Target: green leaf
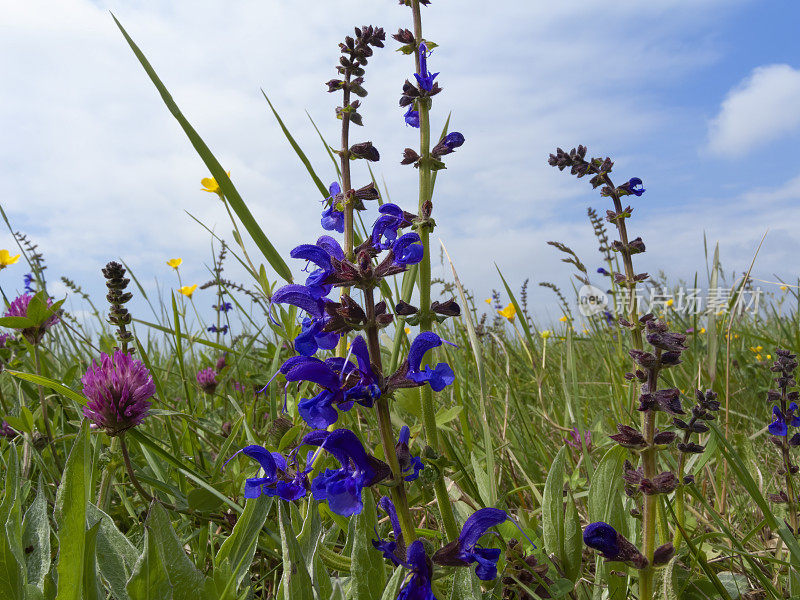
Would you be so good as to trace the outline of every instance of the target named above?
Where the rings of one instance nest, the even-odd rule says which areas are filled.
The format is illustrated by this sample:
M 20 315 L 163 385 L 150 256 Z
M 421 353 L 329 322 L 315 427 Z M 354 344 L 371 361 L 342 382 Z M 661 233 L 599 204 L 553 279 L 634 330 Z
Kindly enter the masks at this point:
M 78 403 L 83 407 L 89 402 L 84 396 L 65 386 L 59 382 L 40 375 L 10 370 L 6 370 L 7 373 L 17 378 L 41 385 L 50 389 Z
M 464 407 L 461 405 L 457 405 L 440 411 L 436 414 L 435 420 L 438 427 L 442 426 L 457 418 L 462 411 Z
M 2 503 L 0 503 L 0 523 L 4 526 L 0 532 L 0 598 L 16 599 L 21 598 L 24 591 L 25 578 L 24 565 L 17 556 L 20 544 L 14 540 L 15 522 L 18 518 L 14 515 L 19 512 L 18 491 L 19 468 L 16 447 L 12 446 L 8 455 L 7 468 Z
M 566 505 L 566 509 L 564 523 L 564 548 L 563 569 L 566 576 L 570 581 L 575 582 L 579 578 L 582 562 L 583 543 L 581 526 L 579 516 L 574 498 L 570 495 Z
M 58 586 L 56 600 L 81 600 L 82 596 L 86 529 L 86 517 L 89 492 L 87 483 L 91 470 L 91 457 L 89 439 L 88 421 L 84 420 L 67 459 L 62 479 L 56 494 L 54 517 L 58 531 L 59 549 L 57 563 Z
M 314 596 L 310 577 L 306 568 L 306 564 L 290 522 L 285 503 L 281 502 L 278 505 L 278 519 L 281 541 L 283 572 L 281 580 L 281 585 L 283 596 L 286 600 L 314 600 Z
M 323 198 L 327 198 L 330 194 L 327 188 L 316 174 L 309 160 L 286 127 L 283 121 L 262 88 L 262 93 L 283 132 L 293 149 L 304 165 L 315 184 L 318 188 Z
M 107 582 L 114 597 L 120 600 L 128 600 L 126 584 L 132 573 L 139 556 L 139 551 L 117 528 L 110 516 L 89 502 L 87 509 L 88 522 L 100 520 L 100 526 L 97 538 L 97 565 L 103 579 Z
M 114 20 L 145 71 L 157 89 L 169 111 L 178 122 L 193 146 L 218 184 L 224 196 L 266 259 L 276 272 L 280 276 L 288 282 L 292 282 L 292 273 L 288 266 L 269 240 L 244 202 L 222 166 L 196 131 L 184 116 L 168 91 L 144 55 L 128 34 L 116 17 L 112 14 Z
M 131 600 L 172 600 L 172 589 L 166 569 L 162 561 L 156 544 L 153 540 L 149 528 L 145 528 L 145 534 L 143 551 L 136 563 L 133 573 L 126 586 L 127 592 Z
M 205 584 L 205 577 L 195 566 L 186 553 L 173 528 L 166 510 L 157 502 L 153 502 L 150 507 L 146 523 L 150 536 L 151 542 L 157 546 L 170 583 L 172 587 L 174 600 L 196 600 L 201 589 Z
M 391 577 L 390 577 L 382 594 L 379 600 L 395 600 L 405 580 L 406 570 L 402 565 L 395 568 L 395 569 Z
M 26 317 L 8 316 L 10 317 L 0 317 L 0 327 L 10 328 L 11 329 L 23 329 L 36 326 L 36 324 L 33 320 Z
M 380 597 L 386 581 L 382 554 L 375 549 L 372 543 L 377 527 L 377 509 L 373 495 L 368 488 L 363 494 L 363 509 L 355 518 L 355 534 L 352 552 L 351 587 L 350 594 L 358 598 L 376 598 Z
M 195 511 L 209 513 L 214 511 L 220 507 L 223 503 L 221 499 L 216 495 L 203 488 L 194 488 L 188 492 L 187 497 L 189 508 Z
M 480 585 L 473 573 L 473 568 L 459 568 L 454 571 L 452 592 L 449 600 L 481 600 L 482 597 Z
M 26 555 L 27 571 L 27 582 L 43 591 L 45 578 L 50 569 L 51 561 L 50 528 L 47 503 L 44 491 L 44 486 L 40 483 L 36 497 L 26 512 L 23 521 L 23 547 L 32 549 Z
M 262 495 L 255 499 L 247 499 L 244 509 L 230 535 L 221 546 L 215 558 L 215 564 L 221 564 L 227 560 L 231 563 L 232 573 L 236 578 L 236 588 L 240 584 L 248 570 L 256 549 L 256 544 L 260 530 L 263 526 L 272 503 L 272 498 Z
M 97 577 L 96 543 L 101 521 L 98 520 L 95 524 L 86 531 L 85 540 L 83 583 L 84 591 L 83 600 L 104 600 L 106 596 Z
M 559 564 L 564 565 L 564 496 L 565 462 L 566 446 L 562 446 L 551 466 L 544 487 L 542 506 L 542 529 L 544 546 L 547 554 L 553 554 L 557 557 Z

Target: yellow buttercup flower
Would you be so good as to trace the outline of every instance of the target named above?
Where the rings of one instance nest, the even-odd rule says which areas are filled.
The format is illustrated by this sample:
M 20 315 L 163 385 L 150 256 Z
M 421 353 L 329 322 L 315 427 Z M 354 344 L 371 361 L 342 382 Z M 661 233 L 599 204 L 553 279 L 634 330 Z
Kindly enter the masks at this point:
M 760 362 L 762 360 L 762 356 L 761 354 L 757 354 L 755 358 L 756 361 Z
M 666 305 L 667 307 L 671 307 L 674 303 L 674 299 L 671 299 L 671 298 L 666 301 Z
M 503 310 L 498 310 L 498 314 L 504 317 L 510 321 L 513 321 L 516 315 L 516 310 L 513 303 L 509 303 Z
M 785 285 L 781 285 L 780 288 L 781 291 L 785 291 L 789 288 Z
M 706 331 L 705 327 L 701 328 L 699 332 L 700 334 L 704 334 Z
M 490 298 L 488 298 L 484 301 L 488 304 L 491 304 L 492 303 L 492 299 Z
M 0 252 L 0 271 L 8 266 L 15 264 L 20 259 L 20 254 L 14 255 L 12 257 L 7 249 L 2 249 Z
M 562 322 L 568 322 L 569 320 L 569 318 L 565 315 L 559 319 L 561 323 Z
M 221 196 L 223 195 L 218 184 L 214 177 L 204 178 L 201 180 L 202 190 L 211 193 L 215 193 Z M 230 171 L 227 172 L 228 177 L 230 177 Z
M 408 327 L 406 327 L 405 326 L 404 331 L 407 336 L 411 331 L 412 330 Z
M 177 269 L 182 263 L 182 258 L 174 258 L 167 261 L 166 264 L 174 269 Z
M 197 289 L 198 285 L 196 283 L 195 285 L 189 286 L 185 286 L 178 288 L 179 293 L 189 298 L 191 298 L 193 293 Z
M 771 360 L 772 358 L 773 357 L 769 354 L 767 354 L 766 357 L 767 360 Z
M 539 333 L 544 340 L 547 340 L 552 334 L 553 333 L 549 330 L 545 330 Z

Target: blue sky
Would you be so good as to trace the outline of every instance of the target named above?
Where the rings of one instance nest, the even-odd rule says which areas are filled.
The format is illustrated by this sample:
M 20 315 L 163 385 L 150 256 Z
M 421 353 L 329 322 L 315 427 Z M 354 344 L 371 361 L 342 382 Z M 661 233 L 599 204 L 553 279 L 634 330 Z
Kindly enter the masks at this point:
M 726 269 L 745 271 L 765 230 L 770 230 L 755 267 L 757 277 L 795 279 L 800 215 L 800 168 L 794 152 L 800 137 L 800 42 L 796 33 L 800 7 L 791 1 L 700 0 L 547 2 L 510 0 L 488 6 L 480 0 L 435 0 L 424 12 L 425 37 L 441 44 L 430 60 L 445 90 L 433 105 L 436 129 L 452 109 L 452 126 L 468 138 L 437 182 L 436 233 L 447 247 L 464 281 L 480 298 L 501 285 L 493 267 L 496 261 L 515 289 L 527 278 L 570 286 L 568 273 L 546 241 L 554 238 L 574 248 L 590 268 L 599 264 L 585 208 L 606 209 L 587 184 L 546 166 L 547 154 L 557 146 L 587 145 L 590 152 L 614 157 L 618 181 L 641 176 L 648 191 L 636 204 L 630 228 L 648 244 L 639 269 L 691 279 L 696 271 L 704 275 L 703 234 L 719 244 Z M 321 84 L 333 76 L 338 41 L 356 24 L 376 23 L 392 32 L 408 25 L 408 12 L 392 0 L 355 0 L 342 4 L 325 0 L 105 2 L 35 0 L 7 5 L 0 27 L 0 132 L 0 176 L 4 182 L 0 199 L 14 226 L 38 241 L 48 260 L 50 279 L 65 274 L 89 290 L 101 290 L 100 265 L 122 257 L 148 287 L 173 285 L 166 259 L 181 256 L 184 282 L 206 280 L 210 236 L 185 214 L 187 210 L 226 238 L 230 228 L 220 203 L 198 188 L 205 169 L 115 28 L 108 11 L 113 10 L 151 61 L 184 112 L 222 162 L 272 241 L 285 255 L 296 244 L 314 240 L 320 234 L 318 196 L 260 97 L 263 86 L 325 181 L 333 181 L 333 169 L 304 111 L 309 111 L 328 140 L 337 139 L 336 100 Z M 415 145 L 416 131 L 404 127 L 397 101 L 402 80 L 411 75 L 411 63 L 389 44 L 369 64 L 363 128 L 355 137 L 372 140 L 384 156 L 376 171 L 386 180 L 393 201 L 410 208 L 415 205 L 416 172 L 398 164 L 403 147 Z M 558 316 L 550 294 L 533 293 L 537 313 Z M 0 286 L 9 291 L 21 285 L 21 267 L 0 273 Z M 11 247 L 11 236 L 0 233 L 0 247 Z M 356 169 L 356 183 L 366 182 L 364 169 Z

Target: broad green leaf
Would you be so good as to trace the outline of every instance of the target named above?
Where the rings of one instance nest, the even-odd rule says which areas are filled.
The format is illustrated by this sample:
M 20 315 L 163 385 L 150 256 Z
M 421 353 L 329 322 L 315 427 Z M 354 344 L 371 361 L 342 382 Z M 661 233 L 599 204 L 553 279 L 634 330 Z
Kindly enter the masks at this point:
M 87 516 L 89 523 L 100 519 L 100 526 L 97 538 L 97 565 L 103 579 L 107 582 L 114 597 L 118 600 L 128 600 L 126 585 L 133 571 L 139 556 L 139 550 L 118 530 L 111 517 L 89 502 L 87 509 Z
M 9 450 L 3 497 L 0 507 L 0 522 L 3 526 L 0 536 L 0 598 L 8 598 L 12 599 L 21 598 L 24 592 L 25 578 L 25 565 L 18 555 L 21 540 L 14 540 L 19 505 L 18 492 L 19 467 L 16 447 L 12 446 Z
M 239 585 L 247 572 L 255 552 L 257 539 L 260 531 L 263 526 L 272 503 L 272 498 L 262 495 L 255 499 L 247 499 L 244 509 L 230 535 L 221 546 L 215 558 L 215 564 L 221 564 L 228 559 L 233 574 L 236 578 L 236 588 Z
M 169 111 L 178 122 L 217 183 L 226 199 L 268 262 L 279 275 L 288 282 L 292 282 L 292 272 L 270 241 L 241 197 L 222 166 L 196 131 L 184 116 L 168 91 L 144 55 L 128 34 L 116 17 L 112 14 L 114 20 L 145 71 L 157 89 Z
M 321 559 L 318 549 L 322 535 L 322 524 L 317 502 L 310 496 L 306 505 L 306 513 L 301 531 L 297 538 L 302 553 L 306 559 L 306 565 L 312 580 L 313 587 L 318 597 L 323 598 L 330 596 L 332 592 L 331 581 L 328 573 Z
M 563 569 L 566 576 L 570 581 L 575 582 L 579 578 L 582 561 L 583 544 L 581 524 L 574 497 L 571 494 L 566 503 L 566 509 L 564 521 L 564 550 Z
M 56 600 L 78 600 L 82 598 L 87 507 L 89 492 L 87 483 L 91 470 L 91 455 L 89 445 L 88 421 L 84 420 L 67 459 L 62 479 L 56 495 L 54 518 L 58 531 L 59 550 L 57 562 L 58 586 Z
M 377 527 L 377 509 L 373 495 L 368 488 L 362 495 L 364 505 L 362 511 L 354 517 L 355 521 L 355 528 L 352 554 L 351 587 L 350 594 L 358 598 L 376 598 L 380 597 L 386 581 L 382 554 L 375 549 L 372 543 Z
M 382 594 L 379 600 L 395 600 L 406 578 L 407 570 L 402 566 L 395 567 L 395 569 L 391 577 L 390 577 Z
M 10 317 L 0 317 L 0 327 L 3 327 L 11 329 L 22 329 L 35 326 L 36 324 L 33 320 L 25 317 L 8 316 Z
M 565 460 L 566 446 L 562 446 L 558 453 L 549 470 L 544 489 L 542 508 L 542 529 L 544 545 L 547 554 L 554 554 L 563 569 L 564 559 L 564 496 Z
M 96 543 L 101 521 L 98 520 L 95 524 L 86 531 L 85 540 L 83 583 L 84 592 L 82 600 L 104 600 L 106 595 L 97 576 Z
M 44 492 L 44 486 L 40 484 L 36 497 L 26 512 L 23 521 L 23 547 L 31 549 L 26 555 L 27 571 L 27 582 L 43 591 L 45 578 L 50 569 L 51 561 L 50 527 L 47 503 Z
M 150 531 L 147 527 L 145 533 L 143 551 L 136 563 L 133 573 L 126 586 L 127 592 L 131 600 L 172 600 L 172 589 L 167 572 Z
M 454 570 L 452 593 L 449 600 L 482 600 L 481 588 L 476 576 L 473 573 L 474 569 L 470 568 L 459 568 Z
M 310 577 L 306 568 L 305 559 L 302 555 L 298 541 L 291 525 L 285 503 L 281 501 L 278 505 L 278 520 L 281 542 L 283 573 L 281 580 L 281 585 L 283 597 L 288 600 L 314 600 L 314 596 Z
M 84 396 L 56 381 L 43 376 L 39 375 L 11 370 L 6 370 L 6 372 L 15 377 L 41 385 L 50 389 L 78 403 L 83 407 L 89 402 Z
M 146 522 L 151 542 L 157 546 L 170 583 L 172 587 L 174 600 L 198 600 L 198 591 L 205 585 L 205 577 L 195 566 L 186 553 L 173 528 L 168 515 L 164 508 L 157 502 L 152 502 Z

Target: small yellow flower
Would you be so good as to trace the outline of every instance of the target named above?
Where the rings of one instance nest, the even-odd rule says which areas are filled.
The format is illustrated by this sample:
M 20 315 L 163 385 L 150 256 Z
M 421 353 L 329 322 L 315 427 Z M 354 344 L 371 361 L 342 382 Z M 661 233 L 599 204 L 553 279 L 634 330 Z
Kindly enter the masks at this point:
M 756 361 L 759 362 L 762 360 L 762 356 L 761 354 L 757 354 L 755 358 Z
M 20 254 L 14 255 L 12 257 L 7 249 L 2 249 L 0 252 L 0 271 L 8 266 L 15 264 L 20 259 Z
M 789 288 L 785 285 L 781 285 L 780 288 L 781 291 L 785 291 Z
M 166 264 L 174 269 L 178 269 L 178 268 L 182 263 L 182 258 L 174 258 L 167 261 Z
M 498 313 L 510 321 L 513 321 L 516 315 L 516 310 L 513 303 L 509 303 L 503 310 L 498 310 Z
M 770 354 L 767 354 L 766 357 L 767 360 L 771 360 L 772 358 Z
M 492 303 L 492 299 L 490 298 L 488 298 L 484 301 L 488 304 L 491 304 Z
M 568 316 L 564 315 L 558 320 L 561 322 L 565 323 L 569 321 L 569 320 Z
M 705 327 L 701 328 L 699 332 L 700 334 L 704 334 L 706 331 Z
M 219 185 L 214 178 L 210 177 L 211 178 L 204 178 L 201 180 L 202 190 L 211 193 L 215 193 L 221 196 L 222 194 Z M 230 177 L 230 171 L 227 172 L 228 177 Z
M 739 335 L 738 334 L 734 334 L 734 339 L 738 339 L 739 337 Z
M 193 293 L 197 289 L 198 285 L 196 283 L 195 285 L 189 286 L 185 286 L 178 288 L 179 293 L 189 298 L 191 298 Z
M 411 331 L 412 330 L 408 327 L 406 327 L 405 326 L 404 331 L 407 336 Z
M 543 339 L 546 340 L 552 335 L 552 332 L 549 330 L 545 330 L 540 333 L 540 334 Z
M 585 334 L 589 334 L 589 330 L 585 328 L 583 330 L 584 335 Z
M 674 299 L 671 299 L 671 298 L 666 301 L 666 306 L 669 307 L 673 306 L 674 303 Z

